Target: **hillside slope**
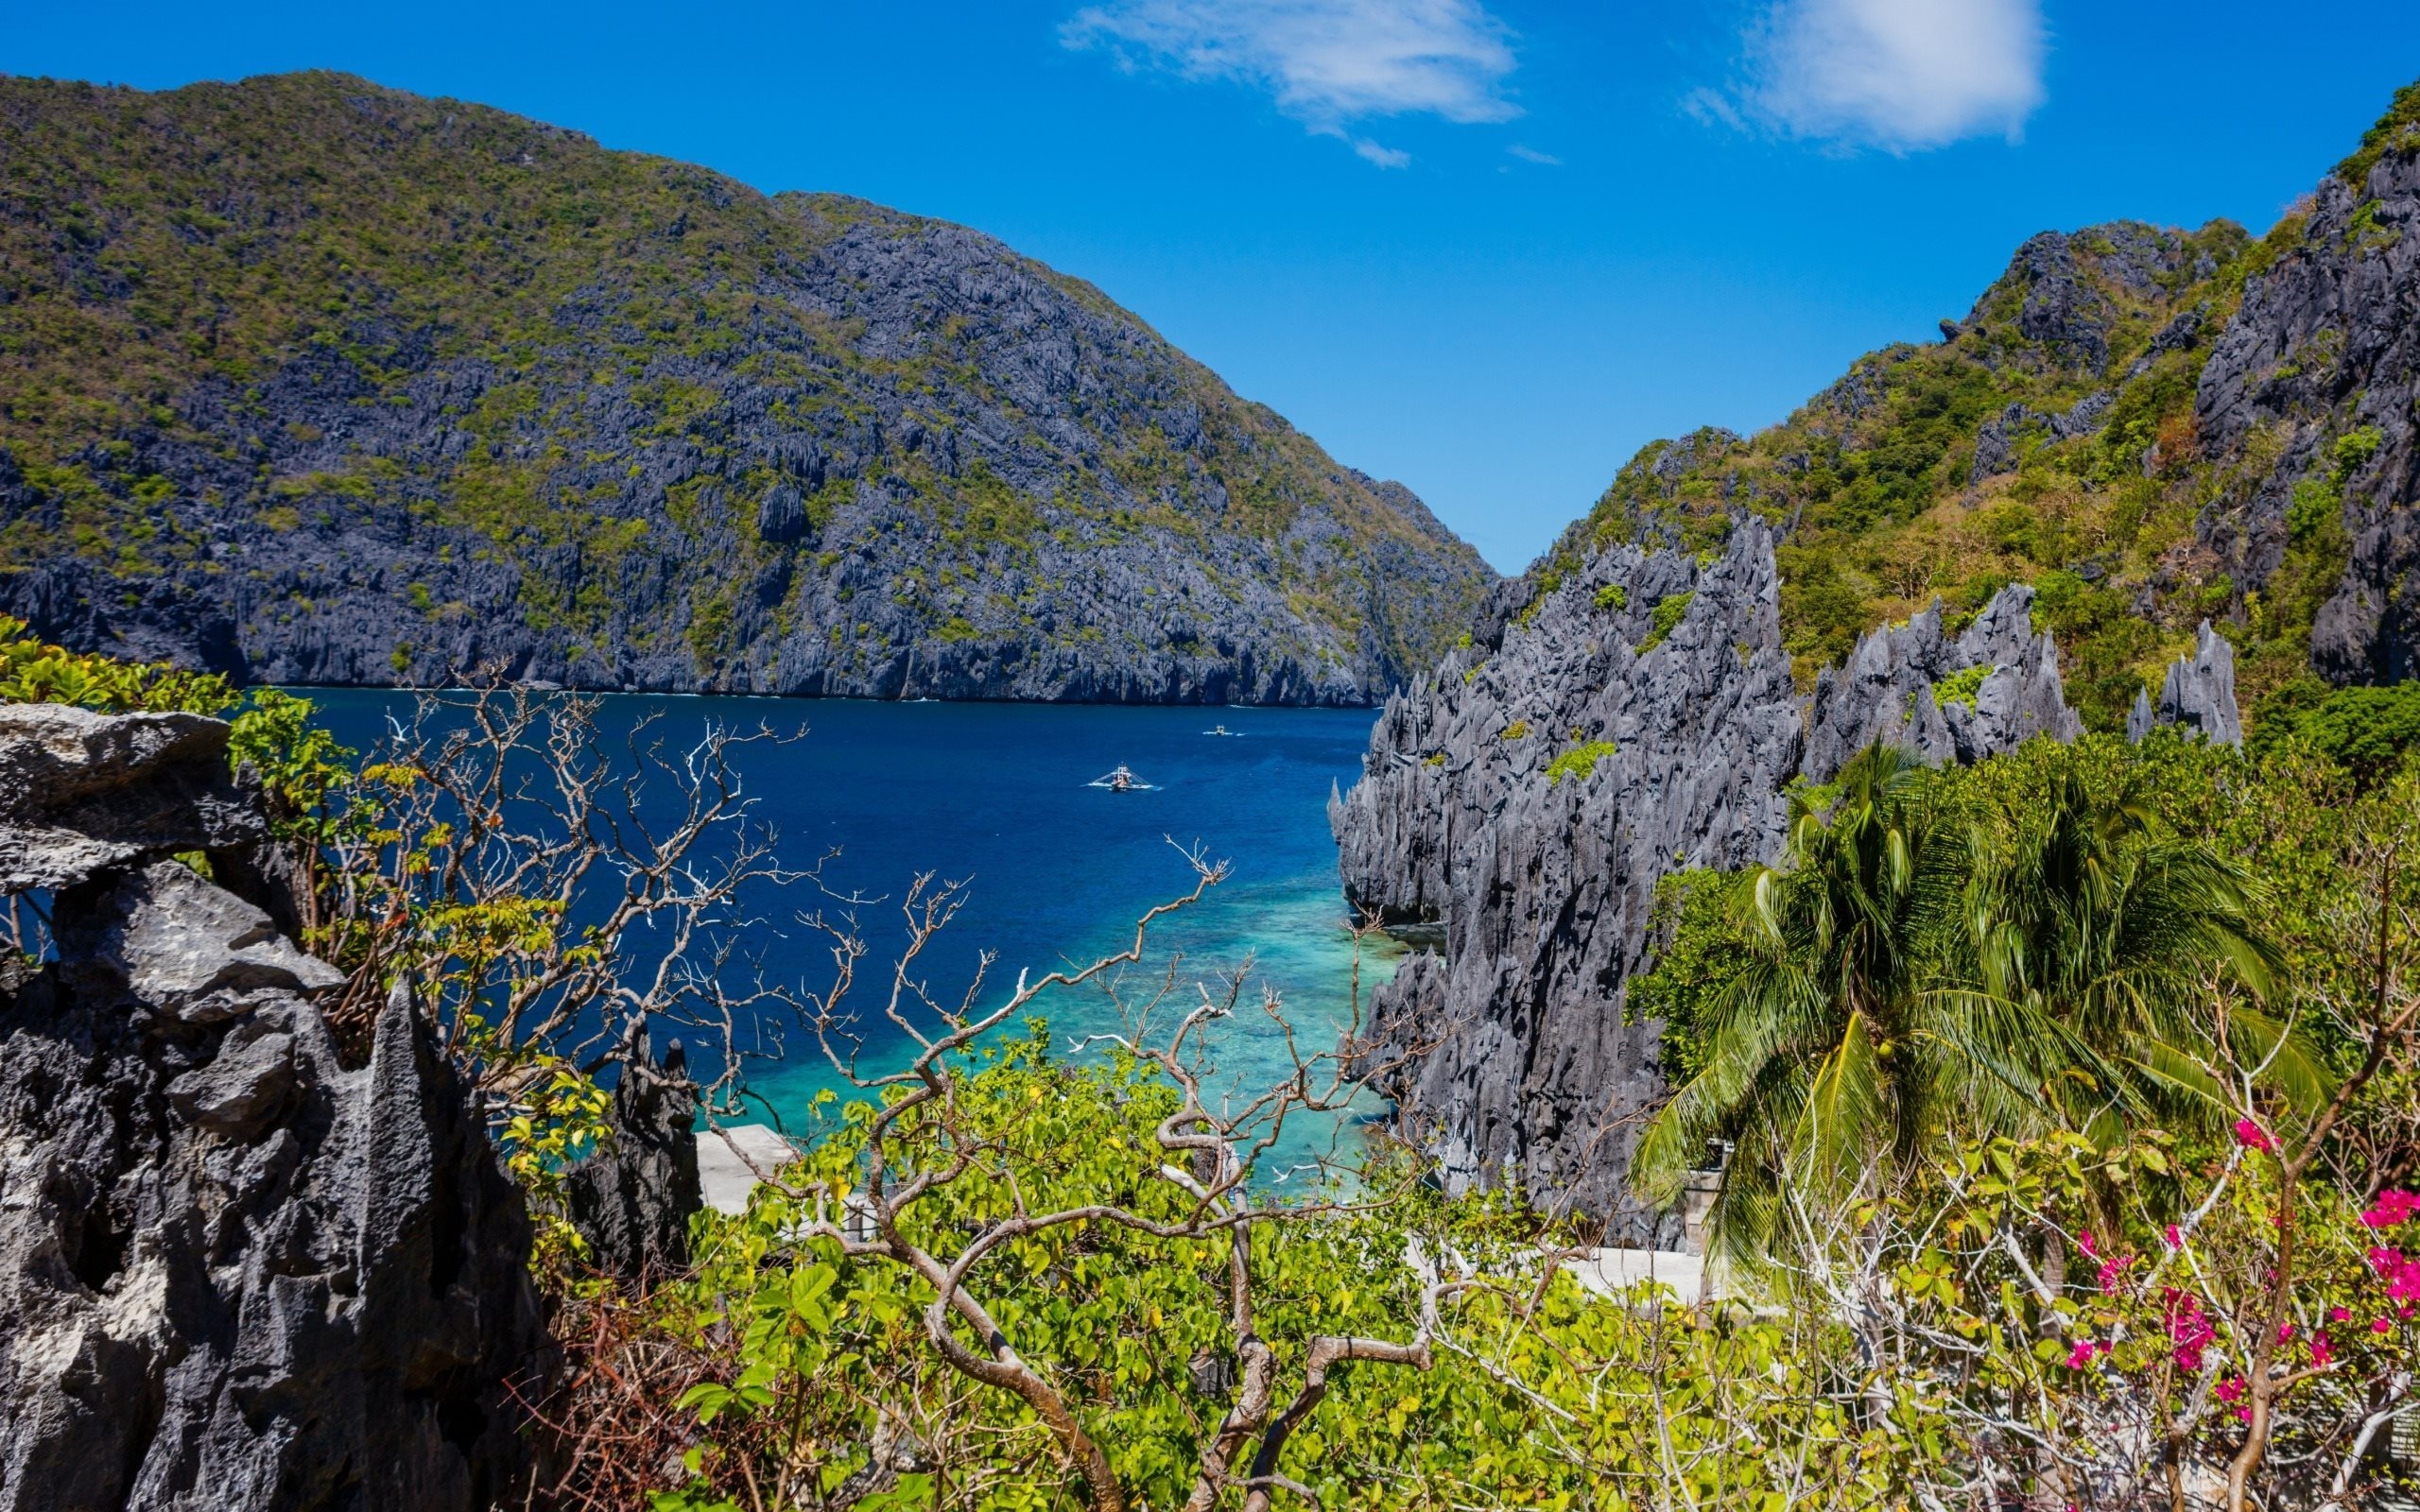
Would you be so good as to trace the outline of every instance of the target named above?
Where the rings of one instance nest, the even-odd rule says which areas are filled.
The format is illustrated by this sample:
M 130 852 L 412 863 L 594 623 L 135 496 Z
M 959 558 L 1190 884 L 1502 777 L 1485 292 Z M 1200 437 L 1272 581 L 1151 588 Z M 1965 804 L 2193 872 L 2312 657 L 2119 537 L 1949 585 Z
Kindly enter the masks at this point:
M 2420 485 L 2420 86 L 2413 86 L 2312 195 L 2259 240 L 2223 220 L 2189 232 L 2125 222 L 2032 237 L 1962 320 L 1945 320 L 1940 343 L 1893 345 L 1868 355 L 1784 422 L 1746 438 L 1716 428 L 1647 446 L 1530 574 L 1530 591 L 1561 581 L 1593 550 L 1637 538 L 1700 547 L 1720 541 L 1742 512 L 1783 525 L 1783 630 L 1803 687 L 1868 630 L 1944 597 L 1955 616 L 1973 613 L 2008 581 L 2037 586 L 2036 620 L 2059 636 L 2075 701 L 2096 728 L 2121 728 L 2128 706 L 2210 617 L 2239 648 L 2247 701 L 2320 675 L 2339 683 L 2407 677 L 2420 642 L 2397 588 L 2420 570 L 2420 533 L 2409 512 Z
M 2420 652 L 2420 110 L 2416 88 L 2299 211 L 2259 241 L 2222 222 L 2188 233 L 2127 223 L 2034 237 L 1941 343 L 1875 352 L 1785 422 L 1748 439 L 1714 429 L 1647 447 L 1525 577 L 1499 585 L 1468 640 L 1383 708 L 1355 786 L 1330 805 L 1348 902 L 1433 940 L 1373 994 L 1371 1022 L 1402 1133 L 1432 1153 L 1455 1184 L 1519 1184 L 1533 1201 L 1592 1214 L 1619 1241 L 1677 1243 L 1672 1215 L 1640 1210 L 1625 1185 L 1644 1114 L 1665 1097 L 1660 1023 L 1632 1013 L 1630 984 L 1654 961 L 1656 886 L 1675 870 L 1779 859 L 1791 782 L 1828 782 L 1850 754 L 1879 738 L 1935 761 L 1969 761 L 2083 729 L 2178 724 L 2221 740 L 2238 737 L 2238 685 L 2291 713 L 2320 682 L 2404 679 Z
M 624 152 L 501 112 L 315 73 L 155 94 L 0 77 L 0 605 L 70 644 L 183 658 L 273 681 L 429 683 L 499 665 L 510 675 L 596 687 L 1131 700 L 1363 702 L 1433 660 L 1494 576 L 1407 490 L 1353 473 L 1099 294 L 974 232 L 830 195 L 763 195 L 700 168 Z

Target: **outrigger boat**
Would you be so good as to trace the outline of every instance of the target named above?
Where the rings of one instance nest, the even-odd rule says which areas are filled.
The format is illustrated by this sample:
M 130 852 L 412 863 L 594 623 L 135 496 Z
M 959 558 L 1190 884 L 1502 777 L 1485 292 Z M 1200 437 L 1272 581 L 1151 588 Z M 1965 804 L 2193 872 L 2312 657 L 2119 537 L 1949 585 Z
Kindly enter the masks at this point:
M 1119 793 L 1155 790 L 1155 785 L 1142 782 L 1127 765 L 1120 764 L 1111 771 L 1086 785 Z
M 1242 732 L 1229 730 L 1222 723 L 1212 729 L 1202 732 L 1206 735 L 1227 737 L 1240 737 Z

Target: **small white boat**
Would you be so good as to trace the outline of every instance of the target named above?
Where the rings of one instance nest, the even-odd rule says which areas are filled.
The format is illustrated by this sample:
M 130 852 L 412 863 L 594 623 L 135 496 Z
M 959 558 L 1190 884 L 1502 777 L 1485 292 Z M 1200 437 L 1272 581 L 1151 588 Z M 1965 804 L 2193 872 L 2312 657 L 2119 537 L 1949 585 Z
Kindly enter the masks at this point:
M 1214 728 L 1203 731 L 1204 735 L 1239 738 L 1244 732 L 1230 730 L 1222 723 Z
M 1086 785 L 1118 793 L 1156 790 L 1156 785 L 1142 782 L 1128 766 L 1122 764 Z

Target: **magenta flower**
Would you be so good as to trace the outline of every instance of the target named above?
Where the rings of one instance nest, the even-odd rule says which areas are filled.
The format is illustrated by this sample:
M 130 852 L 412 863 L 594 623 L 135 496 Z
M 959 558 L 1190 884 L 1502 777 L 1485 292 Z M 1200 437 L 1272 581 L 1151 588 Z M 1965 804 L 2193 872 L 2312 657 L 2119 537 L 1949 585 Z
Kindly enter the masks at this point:
M 2166 1320 L 2173 1349 L 2173 1358 L 2180 1370 L 2196 1371 L 2202 1367 L 2204 1352 L 2216 1337 L 2215 1328 L 2203 1310 L 2198 1297 L 2167 1287 L 2164 1292 Z
M 2272 1151 L 2276 1147 L 2272 1137 L 2249 1117 L 2238 1121 L 2233 1128 L 2240 1144 L 2256 1150 Z
M 2420 1212 L 2420 1194 L 2406 1191 L 2390 1189 L 2377 1194 L 2371 1207 L 2360 1215 L 2361 1224 L 2373 1228 L 2397 1227 L 2411 1220 L 2416 1212 Z

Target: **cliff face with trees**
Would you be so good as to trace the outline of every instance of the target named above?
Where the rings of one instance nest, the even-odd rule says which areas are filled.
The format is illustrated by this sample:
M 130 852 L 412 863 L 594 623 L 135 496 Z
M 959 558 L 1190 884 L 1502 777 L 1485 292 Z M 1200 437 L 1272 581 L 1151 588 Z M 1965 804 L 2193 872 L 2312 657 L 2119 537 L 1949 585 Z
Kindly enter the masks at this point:
M 1632 1010 L 1629 983 L 1654 961 L 1653 898 L 1668 874 L 1780 859 L 1792 784 L 1827 784 L 1875 739 L 1961 764 L 2014 749 L 2027 738 L 2181 726 L 2231 744 L 2244 738 L 2238 688 L 2277 736 L 2296 728 L 2352 747 L 2410 728 L 2412 701 L 2390 690 L 2330 685 L 2398 680 L 2411 668 L 2407 581 L 2420 560 L 2411 505 L 2420 480 L 2420 359 L 2411 315 L 2420 296 L 2420 86 L 2413 87 L 2309 199 L 2258 241 L 2222 222 L 2187 233 L 2126 223 L 2036 236 L 1939 344 L 1873 353 L 1787 421 L 1749 439 L 1712 430 L 1647 447 L 1524 578 L 1500 586 L 1472 640 L 1384 709 L 1357 785 L 1331 807 L 1353 903 L 1443 936 L 1376 996 L 1383 1040 L 1416 1057 L 1395 1078 L 1403 1122 L 1458 1179 L 1519 1182 L 1537 1199 L 1606 1216 L 1638 1238 L 1670 1223 L 1634 1206 L 1626 1183 L 1642 1114 L 1666 1092 L 1656 1025 Z
M 1530 575 L 1547 585 L 1601 547 L 1643 535 L 1698 548 L 1720 539 L 1742 512 L 1784 525 L 1782 629 L 1804 687 L 1876 625 L 1908 617 L 1940 594 L 1953 615 L 1974 612 L 2010 580 L 2035 586 L 2037 623 L 2057 635 L 2077 705 L 2094 728 L 2118 729 L 2136 692 L 2193 644 L 2201 620 L 2214 620 L 2238 650 L 2247 703 L 2290 685 L 2396 680 L 2411 664 L 2393 586 L 2407 570 L 2408 512 L 2420 480 L 2420 359 L 2410 316 L 2420 295 L 2420 85 L 2405 90 L 2359 148 L 2260 239 L 2223 220 L 2188 232 L 2125 221 L 2031 238 L 1962 318 L 1943 320 L 1940 342 L 1893 345 L 1868 355 L 1784 422 L 1747 438 L 1714 428 L 1646 447 Z
M 1406 490 L 1344 469 L 1269 409 L 1245 401 L 1100 293 L 968 230 L 832 195 L 765 195 L 700 168 L 629 153 L 502 112 L 315 73 L 151 94 L 39 80 L 0 80 L 0 606 L 59 641 L 285 682 L 430 684 L 499 663 L 513 677 L 596 688 L 1152 701 L 1365 703 L 1435 658 L 1494 575 Z

